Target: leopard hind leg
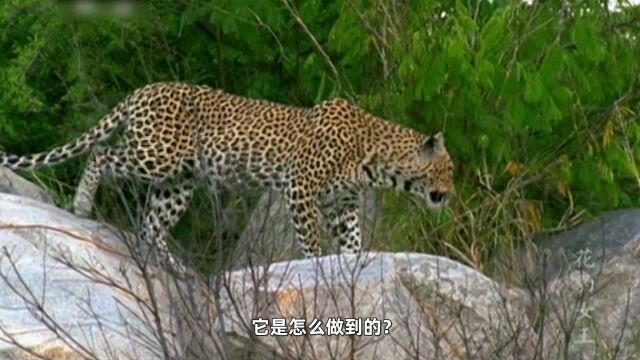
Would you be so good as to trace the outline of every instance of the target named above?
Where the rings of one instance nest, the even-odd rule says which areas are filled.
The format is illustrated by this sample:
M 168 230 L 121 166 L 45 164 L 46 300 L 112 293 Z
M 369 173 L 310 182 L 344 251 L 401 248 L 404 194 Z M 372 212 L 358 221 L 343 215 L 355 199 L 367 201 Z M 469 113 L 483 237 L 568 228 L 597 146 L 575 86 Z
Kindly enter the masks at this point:
M 93 207 L 96 193 L 99 185 L 103 178 L 121 178 L 133 175 L 126 165 L 126 158 L 124 149 L 120 148 L 109 148 L 99 147 L 94 150 L 82 176 L 76 191 L 73 202 L 73 211 L 76 215 L 85 217 L 89 216 Z

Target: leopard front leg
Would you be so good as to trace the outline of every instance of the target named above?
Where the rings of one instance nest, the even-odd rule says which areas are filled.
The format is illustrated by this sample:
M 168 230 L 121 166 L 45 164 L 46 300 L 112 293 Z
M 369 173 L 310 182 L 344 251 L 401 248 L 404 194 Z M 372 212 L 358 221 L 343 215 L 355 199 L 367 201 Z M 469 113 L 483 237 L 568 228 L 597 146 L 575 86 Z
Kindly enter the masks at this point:
M 321 255 L 321 250 L 319 244 L 320 235 L 319 228 L 320 211 L 317 202 L 317 197 L 311 194 L 306 193 L 299 189 L 294 188 L 286 192 L 289 206 L 292 217 L 296 239 L 300 245 L 303 254 L 306 258 L 310 258 Z

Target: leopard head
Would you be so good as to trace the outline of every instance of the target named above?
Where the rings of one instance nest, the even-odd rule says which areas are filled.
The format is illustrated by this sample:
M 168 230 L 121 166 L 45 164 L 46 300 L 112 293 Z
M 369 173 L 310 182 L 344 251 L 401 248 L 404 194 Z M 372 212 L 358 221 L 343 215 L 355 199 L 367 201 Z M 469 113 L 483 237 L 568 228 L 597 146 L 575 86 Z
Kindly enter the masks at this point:
M 412 194 L 425 202 L 429 208 L 438 210 L 446 206 L 454 190 L 453 175 L 453 162 L 444 145 L 444 137 L 442 133 L 438 133 L 432 136 L 427 136 L 414 133 L 415 136 L 405 137 L 400 144 L 394 144 L 388 148 L 393 148 L 392 155 L 387 155 L 385 161 L 378 162 L 373 166 L 365 167 L 366 176 L 370 179 L 371 186 L 392 188 Z
M 454 190 L 453 175 L 453 163 L 449 154 L 444 145 L 444 137 L 442 133 L 438 133 L 434 135 L 426 138 L 420 145 L 417 152 L 418 153 L 414 160 L 414 167 L 408 172 L 409 176 L 405 180 L 402 189 L 426 201 L 427 205 L 433 209 L 439 209 L 445 206 L 448 202 Z

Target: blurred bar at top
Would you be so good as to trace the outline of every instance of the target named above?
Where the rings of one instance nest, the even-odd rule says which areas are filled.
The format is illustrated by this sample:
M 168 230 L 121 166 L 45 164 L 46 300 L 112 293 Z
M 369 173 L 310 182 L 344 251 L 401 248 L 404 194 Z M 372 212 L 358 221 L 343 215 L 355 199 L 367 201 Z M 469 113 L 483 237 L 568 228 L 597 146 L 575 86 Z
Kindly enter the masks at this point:
M 99 0 L 60 0 L 56 3 L 63 14 L 69 17 L 77 19 L 111 18 L 116 19 L 128 19 L 144 15 L 147 9 L 148 1 L 116 0 L 111 1 Z

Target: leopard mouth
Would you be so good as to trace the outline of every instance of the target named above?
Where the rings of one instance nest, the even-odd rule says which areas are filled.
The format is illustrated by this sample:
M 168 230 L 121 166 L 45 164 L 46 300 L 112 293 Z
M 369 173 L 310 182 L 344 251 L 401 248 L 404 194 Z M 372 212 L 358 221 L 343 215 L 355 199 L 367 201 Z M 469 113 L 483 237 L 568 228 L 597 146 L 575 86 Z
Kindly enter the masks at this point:
M 440 192 L 436 191 L 432 191 L 427 194 L 421 193 L 414 193 L 410 196 L 412 205 L 419 209 L 421 208 L 424 209 L 426 202 L 426 207 L 432 210 L 440 210 L 446 206 L 449 200 L 449 196 L 448 193 Z
M 449 194 L 445 192 L 435 191 L 435 190 L 429 192 L 426 200 L 429 208 L 437 210 L 441 209 L 446 206 L 449 200 Z

